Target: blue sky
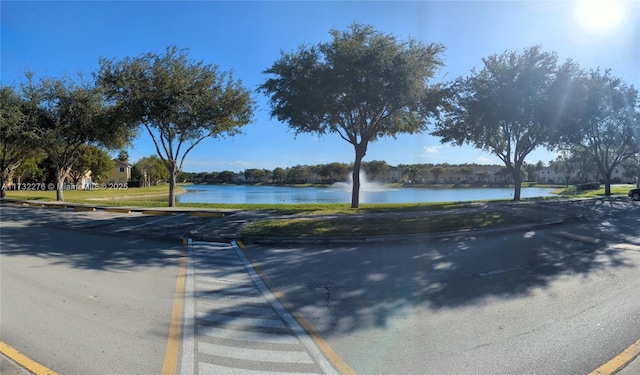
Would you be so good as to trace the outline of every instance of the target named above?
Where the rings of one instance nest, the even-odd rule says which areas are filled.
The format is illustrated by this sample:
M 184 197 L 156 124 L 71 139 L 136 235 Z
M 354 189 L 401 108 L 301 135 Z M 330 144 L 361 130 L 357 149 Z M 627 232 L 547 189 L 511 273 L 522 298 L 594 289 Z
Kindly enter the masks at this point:
M 38 76 L 86 75 L 97 69 L 99 57 L 120 58 L 150 52 L 163 52 L 168 45 L 188 49 L 191 58 L 218 65 L 224 70 L 230 70 L 252 91 L 268 77 L 261 73 L 280 56 L 280 51 L 290 52 L 302 44 L 313 44 L 328 41 L 330 28 L 344 30 L 353 22 L 371 25 L 379 31 L 396 35 L 401 40 L 412 37 L 425 43 L 440 42 L 446 46 L 445 65 L 434 78 L 434 82 L 447 81 L 469 74 L 472 68 L 482 68 L 482 57 L 508 50 L 520 50 L 540 43 L 545 51 L 556 51 L 562 61 L 570 57 L 585 68 L 611 68 L 614 75 L 624 78 L 628 83 L 640 88 L 640 1 L 600 0 L 600 9 L 590 10 L 591 1 L 431 1 L 409 2 L 359 1 L 355 2 L 213 1 L 184 2 L 162 1 L 66 1 L 1 1 L 1 80 L 3 85 L 19 85 L 28 69 Z M 259 94 L 254 94 L 258 107 L 252 123 L 244 127 L 242 135 L 204 141 L 190 153 L 184 165 L 184 170 L 193 172 L 285 167 L 301 164 L 313 165 L 334 162 L 351 163 L 355 155 L 352 146 L 335 134 L 322 137 L 310 134 L 295 136 L 287 125 L 270 118 L 267 98 Z M 474 148 L 441 145 L 438 138 L 422 134 L 382 139 L 370 144 L 364 161 L 385 160 L 391 165 L 421 163 L 464 163 L 501 164 L 497 158 Z M 142 131 L 129 151 L 132 161 L 156 153 L 148 135 Z M 532 163 L 551 160 L 556 156 L 545 150 L 536 150 L 526 160 Z

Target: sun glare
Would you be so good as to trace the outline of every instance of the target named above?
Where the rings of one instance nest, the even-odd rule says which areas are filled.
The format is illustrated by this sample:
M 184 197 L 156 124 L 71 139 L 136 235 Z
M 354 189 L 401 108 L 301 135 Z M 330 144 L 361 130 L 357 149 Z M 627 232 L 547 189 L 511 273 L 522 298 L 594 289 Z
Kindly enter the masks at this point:
M 578 0 L 575 5 L 574 16 L 577 23 L 586 30 L 592 32 L 599 32 L 611 29 L 618 25 L 624 19 L 624 9 L 618 0 Z

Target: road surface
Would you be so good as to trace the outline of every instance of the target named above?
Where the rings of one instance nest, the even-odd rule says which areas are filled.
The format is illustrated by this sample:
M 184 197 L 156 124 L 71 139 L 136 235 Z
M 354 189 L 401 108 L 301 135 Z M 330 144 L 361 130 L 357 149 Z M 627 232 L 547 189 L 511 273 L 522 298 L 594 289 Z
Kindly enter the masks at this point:
M 394 243 L 354 244 L 343 246 L 249 246 L 246 251 L 275 289 L 280 291 L 294 310 L 301 311 L 318 332 L 357 374 L 588 374 L 640 339 L 640 205 L 629 202 L 620 207 L 606 208 L 600 211 L 597 220 L 587 219 L 563 225 L 482 236 L 463 236 L 426 241 Z
M 615 202 L 593 207 L 564 225 L 483 235 L 473 234 L 427 240 L 340 245 L 248 246 L 243 252 L 229 244 L 192 244 L 186 275 L 185 320 L 179 368 L 184 374 L 296 371 L 310 373 L 331 373 L 336 369 L 364 374 L 475 374 L 479 373 L 532 374 L 586 374 L 611 359 L 640 337 L 640 206 L 633 202 Z M 2 301 L 0 306 L 2 339 L 33 359 L 62 374 L 159 373 L 167 357 L 168 334 L 176 295 L 183 252 L 178 236 L 218 226 L 216 219 L 180 214 L 168 217 L 125 213 L 83 212 L 26 207 L 2 206 L 0 277 Z M 311 324 L 313 340 L 295 327 L 289 312 Z M 332 351 L 319 356 L 317 344 L 325 342 Z M 243 258 L 245 254 L 253 261 L 261 280 Z M 557 210 L 549 204 L 542 209 Z M 264 281 L 271 291 L 259 284 Z

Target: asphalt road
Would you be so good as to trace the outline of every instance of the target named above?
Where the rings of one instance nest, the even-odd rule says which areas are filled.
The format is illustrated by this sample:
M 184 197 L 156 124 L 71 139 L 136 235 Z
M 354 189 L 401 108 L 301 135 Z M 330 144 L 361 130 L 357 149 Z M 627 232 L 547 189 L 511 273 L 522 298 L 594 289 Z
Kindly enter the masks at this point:
M 177 367 L 180 374 L 296 373 L 331 374 L 337 373 L 313 341 L 268 291 L 253 272 L 239 249 L 229 243 L 191 242 L 184 248 L 179 233 L 212 225 L 213 218 L 192 217 L 183 213 L 167 216 L 148 215 L 116 212 L 77 212 L 67 209 L 51 209 L 9 205 L 2 207 L 2 221 L 0 265 L 2 305 L 1 340 L 31 359 L 61 374 L 160 374 L 164 360 L 171 356 L 179 360 Z M 177 336 L 184 341 L 174 350 L 167 349 L 171 315 L 175 300 L 181 303 L 184 312 L 182 330 Z M 20 369 L 0 357 L 0 371 L 21 374 Z M 188 254 L 186 277 L 179 277 L 180 255 Z M 178 280 L 184 280 L 182 293 L 174 294 Z
M 0 291 L 2 298 L 0 328 L 2 340 L 30 358 L 61 374 L 143 374 L 160 373 L 164 358 L 178 270 L 181 245 L 92 233 L 48 226 L 44 220 L 45 212 L 31 209 L 2 207 L 0 279 Z
M 356 244 L 345 246 L 249 246 L 246 252 L 295 310 L 302 311 L 318 332 L 357 374 L 587 374 L 612 358 L 640 338 L 640 205 L 624 202 L 593 211 L 598 221 L 589 218 L 557 226 L 480 236 L 468 236 L 398 243 Z
M 363 374 L 405 373 L 410 374 L 586 374 L 612 358 L 640 337 L 640 205 L 626 200 L 557 206 L 546 202 L 528 208 L 542 216 L 563 214 L 567 223 L 550 227 L 397 242 L 356 243 L 348 245 L 250 245 L 245 251 L 291 310 L 302 313 L 318 333 L 355 372 Z M 225 226 L 236 228 L 247 218 L 238 213 L 225 220 L 179 214 L 172 216 L 154 216 L 131 213 L 82 212 L 2 205 L 0 280 L 2 339 L 28 356 L 62 374 L 159 373 L 164 355 L 181 249 L 178 239 L 185 234 L 225 234 Z

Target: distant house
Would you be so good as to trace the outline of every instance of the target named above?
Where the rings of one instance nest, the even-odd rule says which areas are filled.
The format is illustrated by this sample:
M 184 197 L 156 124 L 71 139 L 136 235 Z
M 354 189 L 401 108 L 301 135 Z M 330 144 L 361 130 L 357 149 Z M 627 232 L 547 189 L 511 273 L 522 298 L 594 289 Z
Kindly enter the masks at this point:
M 505 167 L 500 165 L 473 165 L 473 175 L 469 176 L 469 180 L 472 182 L 481 183 L 491 183 L 504 184 L 513 183 L 513 178 L 511 174 L 507 172 Z
M 399 167 L 395 166 L 389 166 L 389 168 L 380 174 L 377 179 L 378 181 L 388 183 L 395 183 L 403 181 L 403 169 Z
M 127 183 L 131 181 L 131 175 L 132 165 L 127 162 L 124 162 L 114 159 L 114 167 L 111 172 L 107 174 L 106 179 L 109 183 Z
M 595 182 L 603 180 L 598 171 L 584 174 L 580 177 L 576 175 L 570 175 L 570 181 L 566 181 L 566 177 L 561 173 L 557 172 L 552 168 L 544 168 L 539 171 L 538 183 L 553 183 L 557 184 L 578 183 Z M 617 167 L 612 171 L 611 178 L 611 183 L 622 183 L 624 180 L 624 169 L 621 167 Z
M 552 168 L 542 168 L 538 173 L 538 182 L 540 183 L 561 184 L 565 184 L 565 176 L 561 173 L 557 172 Z

